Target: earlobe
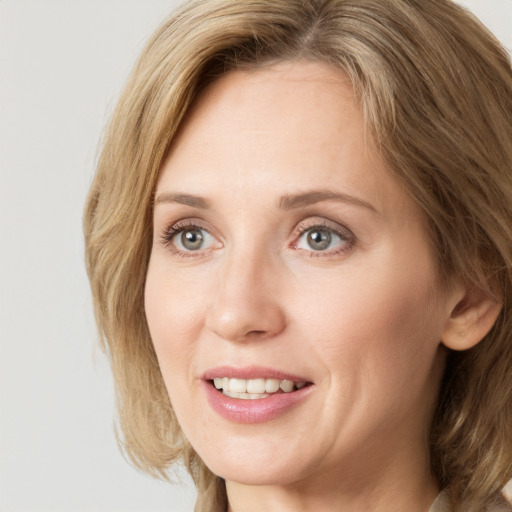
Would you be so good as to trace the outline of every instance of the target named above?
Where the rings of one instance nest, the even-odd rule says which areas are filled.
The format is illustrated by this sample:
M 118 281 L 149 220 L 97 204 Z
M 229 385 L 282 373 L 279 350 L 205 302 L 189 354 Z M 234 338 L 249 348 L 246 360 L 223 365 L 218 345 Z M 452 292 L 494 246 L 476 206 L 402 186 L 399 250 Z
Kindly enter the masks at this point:
M 503 306 L 498 298 L 491 297 L 484 290 L 474 287 L 471 291 L 467 292 L 462 300 L 459 301 L 453 309 L 443 331 L 442 340 L 443 344 L 448 348 L 459 351 L 469 349 L 475 346 L 486 336 L 493 326 L 497 319 Z

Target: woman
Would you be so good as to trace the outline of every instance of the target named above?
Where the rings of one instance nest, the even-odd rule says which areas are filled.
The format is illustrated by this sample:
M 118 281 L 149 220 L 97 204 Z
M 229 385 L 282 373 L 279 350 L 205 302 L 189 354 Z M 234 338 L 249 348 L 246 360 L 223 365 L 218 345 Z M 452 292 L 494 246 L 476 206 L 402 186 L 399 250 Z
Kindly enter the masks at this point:
M 512 305 L 512 72 L 507 54 L 484 28 L 460 7 L 444 0 L 306 0 L 203 0 L 186 4 L 156 32 L 140 59 L 119 102 L 107 134 L 85 211 L 87 262 L 100 332 L 108 347 L 116 382 L 124 448 L 138 467 L 163 478 L 173 462 L 184 461 L 199 489 L 196 511 L 248 510 L 455 511 L 510 510 L 499 491 L 512 475 L 510 428 L 512 417 Z

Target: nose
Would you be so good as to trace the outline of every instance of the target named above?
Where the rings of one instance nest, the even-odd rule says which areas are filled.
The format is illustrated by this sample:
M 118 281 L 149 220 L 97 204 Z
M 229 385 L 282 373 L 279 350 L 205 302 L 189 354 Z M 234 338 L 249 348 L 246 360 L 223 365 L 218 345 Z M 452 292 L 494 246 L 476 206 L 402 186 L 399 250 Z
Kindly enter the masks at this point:
M 213 295 L 214 298 L 208 311 L 206 319 L 206 327 L 225 340 L 236 342 L 258 339 L 265 339 L 275 336 L 284 330 L 286 323 L 284 306 L 279 299 L 280 276 L 276 263 L 271 261 L 271 257 L 245 250 L 238 254 L 234 253 L 224 261 L 216 283 L 216 289 Z

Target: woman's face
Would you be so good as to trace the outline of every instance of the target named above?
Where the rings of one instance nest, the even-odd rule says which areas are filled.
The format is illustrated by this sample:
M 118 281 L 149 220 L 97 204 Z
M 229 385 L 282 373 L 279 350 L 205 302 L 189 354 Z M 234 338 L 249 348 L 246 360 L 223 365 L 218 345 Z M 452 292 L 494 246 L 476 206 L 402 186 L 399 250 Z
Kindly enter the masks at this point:
M 204 91 L 186 120 L 163 167 L 156 191 L 153 248 L 147 276 L 145 303 L 148 323 L 170 399 L 186 437 L 213 472 L 229 480 L 249 484 L 289 484 L 335 474 L 355 479 L 426 457 L 428 427 L 443 365 L 440 338 L 451 309 L 447 295 L 437 284 L 436 271 L 424 225 L 416 205 L 389 173 L 365 136 L 362 116 L 346 78 L 326 65 L 306 61 L 280 64 L 250 72 L 231 72 Z

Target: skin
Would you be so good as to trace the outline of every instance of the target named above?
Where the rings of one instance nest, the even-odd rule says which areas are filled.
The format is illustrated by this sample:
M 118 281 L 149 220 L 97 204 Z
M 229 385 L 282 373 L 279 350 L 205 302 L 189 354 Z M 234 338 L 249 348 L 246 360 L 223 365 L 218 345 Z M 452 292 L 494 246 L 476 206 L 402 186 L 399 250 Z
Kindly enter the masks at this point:
M 163 166 L 157 187 L 154 214 L 154 242 L 147 277 L 145 301 L 148 325 L 171 401 L 185 435 L 212 472 L 225 478 L 231 511 L 427 511 L 439 490 L 429 470 L 427 435 L 444 363 L 443 333 L 460 296 L 440 286 L 422 217 L 415 203 L 394 179 L 364 136 L 363 119 L 348 81 L 340 72 L 324 64 L 299 61 L 276 64 L 250 72 L 231 72 L 212 84 L 201 96 L 189 114 Z M 243 367 L 256 364 L 307 377 L 313 384 L 308 397 L 292 409 L 268 422 L 241 425 L 221 417 L 207 404 L 201 374 L 220 365 Z M 325 200 L 292 209 L 280 208 L 281 197 L 320 189 L 347 195 L 358 201 Z M 197 250 L 181 245 L 181 232 L 169 235 L 169 227 L 189 231 L 197 224 L 205 242 Z M 310 245 L 307 237 L 319 224 L 332 235 L 332 244 L 324 251 Z M 174 201 L 170 193 L 199 196 L 209 202 L 209 208 Z

